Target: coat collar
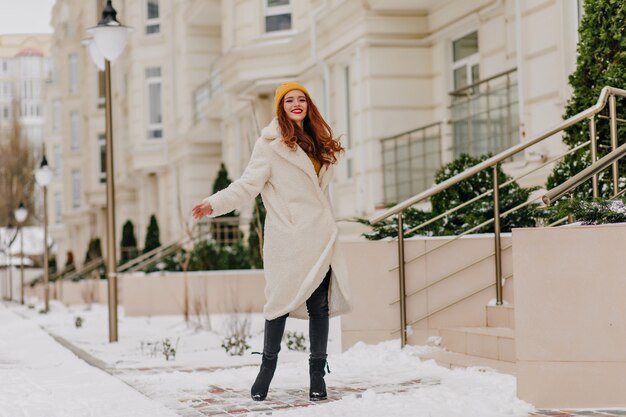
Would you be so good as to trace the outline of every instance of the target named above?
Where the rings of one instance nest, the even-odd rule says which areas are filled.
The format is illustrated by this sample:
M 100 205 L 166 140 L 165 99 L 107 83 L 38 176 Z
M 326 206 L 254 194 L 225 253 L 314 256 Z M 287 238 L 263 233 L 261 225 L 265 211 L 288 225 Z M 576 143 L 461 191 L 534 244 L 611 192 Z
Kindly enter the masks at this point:
M 314 183 L 323 190 L 328 186 L 332 176 L 333 168 L 331 164 L 325 163 L 321 168 L 319 174 L 316 174 L 312 163 L 307 154 L 298 145 L 295 151 L 290 149 L 284 142 L 280 134 L 277 120 L 275 117 L 266 127 L 262 129 L 261 136 L 270 142 L 269 146 L 279 155 L 305 172 Z

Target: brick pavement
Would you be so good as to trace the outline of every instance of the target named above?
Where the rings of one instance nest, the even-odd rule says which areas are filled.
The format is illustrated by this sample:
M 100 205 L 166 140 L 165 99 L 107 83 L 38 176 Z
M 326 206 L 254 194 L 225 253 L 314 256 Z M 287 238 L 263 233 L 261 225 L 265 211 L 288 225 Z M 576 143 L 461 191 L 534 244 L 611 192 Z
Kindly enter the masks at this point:
M 282 411 L 304 407 L 312 407 L 339 400 L 347 396 L 361 397 L 366 390 L 372 390 L 379 394 L 387 393 L 400 394 L 428 386 L 438 385 L 440 381 L 436 379 L 423 378 L 404 382 L 397 384 L 376 384 L 366 383 L 362 381 L 346 384 L 339 387 L 329 386 L 328 391 L 329 397 L 326 401 L 312 402 L 308 400 L 308 388 L 296 389 L 270 389 L 267 400 L 260 402 L 252 401 L 248 389 L 243 390 L 220 387 L 216 385 L 208 386 L 206 392 L 199 395 L 189 396 L 184 396 L 178 399 L 178 406 L 175 411 L 183 417 L 243 417 L 277 415 Z M 539 410 L 527 417 L 626 417 L 626 409 L 598 409 L 596 410 Z M 121 372 L 112 372 L 122 379 L 124 374 L 131 375 L 138 373 L 186 372 L 212 372 L 217 369 L 157 368 L 143 368 L 139 369 L 126 369 Z M 150 398 L 150 393 L 143 393 Z M 140 391 L 140 387 L 134 387 Z
M 423 378 L 404 382 L 399 384 L 369 384 L 361 381 L 345 384 L 340 387 L 328 386 L 328 392 L 329 396 L 328 400 L 317 402 L 308 401 L 308 388 L 283 390 L 277 389 L 270 389 L 267 400 L 260 402 L 251 401 L 248 390 L 238 390 L 220 387 L 215 385 L 207 387 L 207 391 L 199 395 L 182 397 L 178 399 L 178 406 L 175 410 L 181 417 L 222 417 L 265 416 L 289 409 L 294 409 L 302 407 L 312 407 L 338 400 L 346 396 L 353 396 L 360 398 L 366 390 L 373 390 L 378 394 L 386 393 L 399 394 L 426 387 L 439 384 L 439 380 Z M 195 369 L 180 367 L 161 368 L 157 367 L 147 368 L 125 368 L 121 369 L 110 367 L 64 339 L 53 335 L 56 340 L 93 366 L 97 367 L 122 380 L 146 396 L 151 398 L 151 393 L 142 391 L 141 387 L 132 386 L 132 378 L 124 377 L 141 374 L 155 374 L 171 372 L 182 372 L 209 373 L 224 368 L 199 368 Z M 626 409 L 612 409 L 603 408 L 595 410 L 539 410 L 527 417 L 626 417 Z M 160 398 L 152 398 L 158 402 Z

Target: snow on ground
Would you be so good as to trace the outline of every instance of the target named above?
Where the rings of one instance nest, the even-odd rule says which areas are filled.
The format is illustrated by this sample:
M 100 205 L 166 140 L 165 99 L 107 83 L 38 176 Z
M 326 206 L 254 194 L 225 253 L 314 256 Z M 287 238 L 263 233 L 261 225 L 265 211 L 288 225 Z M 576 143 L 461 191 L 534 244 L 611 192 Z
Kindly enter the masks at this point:
M 23 319 L 0 304 L 0 417 L 117 417 L 122 416 L 145 417 L 176 417 L 175 413 L 159 404 L 148 399 L 127 385 L 102 371 L 88 365 L 58 344 L 32 321 Z
M 124 317 L 122 309 L 119 314 L 119 343 L 109 344 L 106 307 L 95 305 L 90 311 L 84 306 L 67 307 L 53 302 L 51 313 L 47 315 L 36 314 L 39 307 L 33 309 L 12 305 L 12 309 L 46 328 L 115 368 L 117 376 L 147 395 L 172 409 L 179 409 L 182 398 L 203 398 L 211 385 L 238 390 L 246 395 L 257 373 L 260 356 L 247 353 L 241 357 L 228 356 L 220 346 L 233 315 L 211 316 L 212 331 L 185 324 L 181 316 L 149 317 Z M 274 410 L 273 414 L 289 416 L 319 416 L 366 417 L 370 416 L 419 417 L 509 417 L 526 416 L 535 408 L 516 398 L 516 382 L 513 376 L 476 368 L 452 370 L 438 366 L 434 361 L 421 361 L 417 355 L 434 348 L 421 346 L 408 346 L 401 350 L 397 340 L 373 345 L 359 343 L 344 353 L 340 353 L 340 319 L 332 319 L 329 363 L 332 371 L 325 379 L 331 390 L 353 393 L 350 388 L 360 388 L 361 396 L 346 394 L 341 400 L 289 411 Z M 284 344 L 271 390 L 308 389 L 308 353 L 289 351 Z M 151 357 L 141 348 L 141 342 L 162 340 L 167 337 L 178 342 L 178 352 L 174 361 L 166 361 L 162 354 Z M 259 314 L 251 314 L 251 350 L 262 351 L 263 317 Z M 287 330 L 302 332 L 308 337 L 308 321 L 288 319 Z M 401 393 L 395 388 L 416 380 L 422 381 Z M 84 319 L 82 327 L 77 329 L 73 322 L 78 315 Z M 148 371 L 140 371 L 136 368 L 153 368 Z M 42 363 L 54 360 L 48 356 Z M 206 370 L 213 367 L 230 368 Z M 74 417 L 73 413 L 63 417 Z
M 31 318 L 54 334 L 60 336 L 116 369 L 156 367 L 181 368 L 204 368 L 236 366 L 259 363 L 259 355 L 251 355 L 251 351 L 262 351 L 264 319 L 262 314 L 239 314 L 239 320 L 249 320 L 251 338 L 247 341 L 251 348 L 242 356 L 229 356 L 221 346 L 222 340 L 229 334 L 229 325 L 235 317 L 234 315 L 210 315 L 211 330 L 206 329 L 206 317 L 202 318 L 205 328 L 198 328 L 198 317 L 192 315 L 188 325 L 181 316 L 125 317 L 121 307 L 118 313 L 118 342 L 110 344 L 108 340 L 108 315 L 106 306 L 95 304 L 89 307 L 83 305 L 67 307 L 55 301 L 50 301 L 51 314 L 38 315 L 41 305 L 31 309 L 16 307 L 21 314 Z M 170 339 L 177 352 L 174 360 L 167 361 L 161 351 L 153 352 L 148 343 L 162 342 L 166 338 Z M 340 352 L 340 321 L 334 318 L 330 325 L 329 352 Z M 308 321 L 291 319 L 287 321 L 286 330 L 302 333 L 308 338 Z M 308 357 L 308 353 L 288 350 L 284 343 L 280 358 L 287 361 L 299 360 Z M 75 321 L 78 316 L 82 319 L 82 327 L 76 328 Z
M 273 411 L 273 414 L 289 416 L 305 416 L 378 417 L 383 416 L 406 417 L 524 417 L 534 410 L 532 406 L 516 398 L 516 382 L 513 376 L 476 368 L 452 370 L 438 366 L 434 361 L 421 361 L 417 356 L 425 348 L 408 346 L 401 351 L 398 341 L 389 341 L 375 345 L 357 344 L 344 353 L 329 355 L 329 362 L 332 372 L 324 378 L 331 389 L 341 392 L 344 387 L 369 387 L 359 399 L 354 395 L 343 396 L 342 400 L 290 411 Z M 225 369 L 210 373 L 191 373 L 128 374 L 123 377 L 127 382 L 154 398 L 160 398 L 165 405 L 176 407 L 179 398 L 201 398 L 210 385 L 237 390 L 248 391 L 259 367 L 247 367 Z M 308 387 L 308 361 L 281 363 L 279 358 L 279 364 L 270 391 L 270 399 L 273 391 Z M 419 388 L 398 394 L 394 394 L 394 387 L 420 378 Z M 383 393 L 376 393 L 382 388 Z

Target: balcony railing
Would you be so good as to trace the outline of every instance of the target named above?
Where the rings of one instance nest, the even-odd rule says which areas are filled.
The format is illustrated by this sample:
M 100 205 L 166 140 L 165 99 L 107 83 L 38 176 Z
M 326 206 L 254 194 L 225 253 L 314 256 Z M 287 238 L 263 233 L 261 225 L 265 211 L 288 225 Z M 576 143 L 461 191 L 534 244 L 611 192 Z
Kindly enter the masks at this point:
M 476 157 L 489 153 L 497 154 L 520 142 L 519 137 L 519 125 L 516 69 L 513 69 L 454 91 L 450 93 L 452 99 L 450 109 L 453 140 L 453 155 L 455 159 L 463 153 Z
M 401 201 L 426 189 L 433 185 L 435 173 L 442 165 L 441 143 L 442 139 L 442 124 L 439 122 L 381 140 L 383 162 L 384 196 L 385 203 L 393 203 Z

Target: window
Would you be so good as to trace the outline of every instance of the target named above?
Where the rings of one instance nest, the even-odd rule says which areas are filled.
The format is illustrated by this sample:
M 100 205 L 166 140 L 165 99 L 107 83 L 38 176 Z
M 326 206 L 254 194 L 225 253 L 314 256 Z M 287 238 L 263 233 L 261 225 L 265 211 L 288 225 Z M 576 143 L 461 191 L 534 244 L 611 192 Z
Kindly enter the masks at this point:
M 78 112 L 73 111 L 70 115 L 70 127 L 71 149 L 74 151 L 78 151 L 80 148 L 80 116 Z
M 9 120 L 9 108 L 5 106 L 4 108 L 3 106 L 3 116 L 4 120 Z
M 2 72 L 4 73 L 8 72 L 8 61 L 5 57 L 4 59 L 1 59 L 1 64 Z
M 105 91 L 106 87 L 105 82 L 105 72 L 101 71 L 98 71 L 98 90 L 97 107 L 100 108 L 104 108 L 105 106 Z
M 161 80 L 161 67 L 150 67 L 145 70 L 148 105 L 148 118 L 147 135 L 149 139 L 159 138 L 163 138 L 162 117 L 162 103 Z
M 206 119 L 205 111 L 209 101 L 209 86 L 207 82 L 199 87 L 194 91 L 194 120 L 196 124 Z
M 63 210 L 62 197 L 62 193 L 60 192 L 55 192 L 54 196 L 55 208 L 55 220 L 56 224 L 58 224 L 62 223 Z
M 81 184 L 80 171 L 76 169 L 71 171 L 72 189 L 72 208 L 79 208 L 80 206 L 81 188 Z
M 56 177 L 60 176 L 61 170 L 61 145 L 55 144 L 53 148 L 53 158 L 54 164 L 52 168 L 54 172 L 54 176 Z
M 265 30 L 266 33 L 288 30 L 292 29 L 292 10 L 290 0 L 264 0 Z
M 98 136 L 99 154 L 100 158 L 99 183 L 106 183 L 106 137 L 104 133 L 100 133 Z
M 55 63 L 54 58 L 50 57 L 46 59 L 44 63 L 45 67 L 45 72 L 46 76 L 51 83 L 55 83 L 56 81 L 56 74 Z
M 453 76 L 453 89 L 456 90 L 479 81 L 479 64 L 478 41 L 478 32 L 475 31 L 465 36 L 452 42 L 452 54 L 453 62 L 452 66 Z
M 60 99 L 54 99 L 52 102 L 52 130 L 56 132 L 60 130 L 61 124 L 61 103 Z
M 78 59 L 77 54 L 73 53 L 68 56 L 69 72 L 69 91 L 71 95 L 78 95 Z
M 146 0 L 146 21 L 145 34 L 156 34 L 160 33 L 159 5 L 158 0 Z
M 353 169 L 352 146 L 351 117 L 352 110 L 351 109 L 351 88 L 350 67 L 346 66 L 344 71 L 345 79 L 345 112 L 346 134 L 346 177 L 350 180 L 353 176 Z

